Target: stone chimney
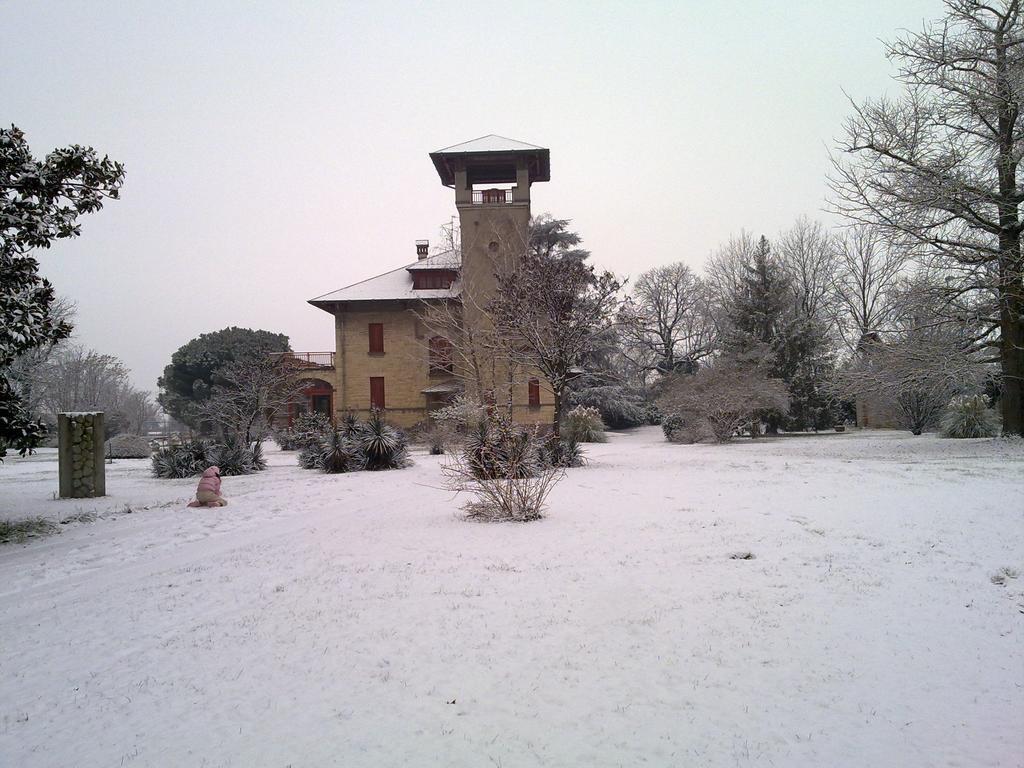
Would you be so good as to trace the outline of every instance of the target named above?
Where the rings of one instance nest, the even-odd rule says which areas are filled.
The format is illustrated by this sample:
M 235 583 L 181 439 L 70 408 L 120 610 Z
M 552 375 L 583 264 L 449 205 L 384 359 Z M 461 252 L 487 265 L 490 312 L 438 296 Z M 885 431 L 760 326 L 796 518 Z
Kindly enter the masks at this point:
M 423 260 L 427 258 L 429 249 L 429 240 L 415 240 L 416 252 L 418 260 Z

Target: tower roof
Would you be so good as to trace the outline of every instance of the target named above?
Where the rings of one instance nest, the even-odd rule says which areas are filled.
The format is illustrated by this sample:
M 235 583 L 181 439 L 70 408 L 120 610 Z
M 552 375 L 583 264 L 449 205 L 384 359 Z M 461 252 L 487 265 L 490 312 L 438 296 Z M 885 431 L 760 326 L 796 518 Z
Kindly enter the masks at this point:
M 502 166 L 510 166 L 513 170 L 518 159 L 525 157 L 528 163 L 531 181 L 550 181 L 549 149 L 494 134 L 492 134 L 431 152 L 430 156 L 444 185 L 451 186 L 455 180 L 455 170 L 460 167 L 472 167 L 477 171 L 475 181 L 494 182 L 514 181 L 515 177 L 507 178 L 507 170 L 497 170 Z
M 492 134 L 435 151 L 432 155 L 491 152 L 548 151 L 538 146 Z

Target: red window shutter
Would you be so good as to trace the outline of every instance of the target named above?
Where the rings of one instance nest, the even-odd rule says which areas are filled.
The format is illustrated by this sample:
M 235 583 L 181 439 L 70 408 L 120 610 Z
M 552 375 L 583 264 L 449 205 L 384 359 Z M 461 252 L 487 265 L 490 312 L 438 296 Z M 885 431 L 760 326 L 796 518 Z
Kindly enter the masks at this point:
M 371 407 L 383 410 L 385 407 L 385 396 L 384 377 L 370 377 L 370 395 Z
M 430 339 L 429 344 L 429 371 L 433 374 L 452 374 L 454 369 L 452 358 L 452 345 L 446 338 L 438 336 Z
M 534 408 L 539 408 L 541 404 L 540 401 L 540 384 L 538 379 L 534 378 L 529 380 L 528 385 L 528 389 L 529 407 Z
M 382 323 L 369 323 L 369 354 L 384 354 L 384 327 Z

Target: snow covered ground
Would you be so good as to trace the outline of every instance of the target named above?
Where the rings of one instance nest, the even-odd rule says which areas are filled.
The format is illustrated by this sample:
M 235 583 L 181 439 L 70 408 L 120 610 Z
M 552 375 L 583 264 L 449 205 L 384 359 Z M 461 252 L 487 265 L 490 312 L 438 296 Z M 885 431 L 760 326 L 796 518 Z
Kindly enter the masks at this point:
M 267 473 L 225 480 L 226 509 L 185 509 L 196 481 L 155 481 L 145 461 L 119 461 L 108 467 L 107 499 L 57 502 L 54 455 L 9 460 L 0 470 L 0 508 L 7 517 L 97 515 L 96 521 L 65 524 L 58 536 L 0 547 L 0 766 L 296 766 L 1020 766 L 1024 760 L 1024 453 L 1020 442 L 943 440 L 892 433 L 857 433 L 709 446 L 669 445 L 654 428 L 613 436 L 607 445 L 589 446 L 590 466 L 571 471 L 552 496 L 549 517 L 527 525 L 466 523 L 454 515 L 458 502 L 440 489 L 439 458 L 420 455 L 408 471 L 329 476 L 299 470 L 292 455 L 271 451 Z M 1004 567 L 1023 575 L 992 582 Z

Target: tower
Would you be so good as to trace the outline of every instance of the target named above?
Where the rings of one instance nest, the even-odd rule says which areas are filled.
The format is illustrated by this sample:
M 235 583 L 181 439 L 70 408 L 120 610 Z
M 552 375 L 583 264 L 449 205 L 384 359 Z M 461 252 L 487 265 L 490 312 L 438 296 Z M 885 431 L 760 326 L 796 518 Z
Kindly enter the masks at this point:
M 550 181 L 549 149 L 491 134 L 429 154 L 444 186 L 453 187 L 460 220 L 462 252 L 462 292 L 465 313 L 471 314 L 474 307 L 484 307 L 495 287 L 495 272 L 512 265 L 517 255 L 524 252 L 527 244 L 530 213 L 530 193 L 532 183 Z

